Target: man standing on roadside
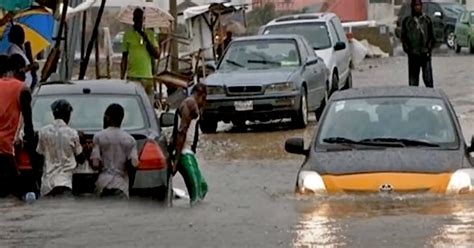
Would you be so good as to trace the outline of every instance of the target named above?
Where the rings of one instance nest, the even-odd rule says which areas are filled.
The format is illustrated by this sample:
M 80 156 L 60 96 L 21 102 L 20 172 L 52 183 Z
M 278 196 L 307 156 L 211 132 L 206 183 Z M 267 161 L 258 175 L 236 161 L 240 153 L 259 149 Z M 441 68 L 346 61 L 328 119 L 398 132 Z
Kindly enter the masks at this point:
M 152 104 L 154 103 L 154 94 L 153 65 L 152 60 L 159 58 L 159 52 L 158 45 L 153 32 L 151 31 L 144 30 L 143 24 L 144 20 L 144 11 L 140 8 L 136 8 L 133 14 L 133 18 L 134 24 L 132 29 L 126 32 L 123 37 L 123 52 L 121 66 L 121 79 L 125 79 L 141 83 L 145 90 Z
M 24 85 L 24 83 L 8 75 L 12 71 L 18 70 L 15 68 L 11 68 L 11 63 L 8 57 L 2 55 L 0 58 L 0 143 L 0 197 L 5 197 L 11 194 L 21 197 L 23 192 L 19 192 L 18 175 L 15 162 L 14 143 L 19 132 L 21 115 L 23 117 L 24 129 L 24 142 L 33 142 L 34 133 L 32 121 L 31 102 L 31 94 L 29 88 Z
M 412 0 L 411 4 L 412 12 L 411 16 L 406 17 L 402 22 L 401 39 L 404 51 L 408 54 L 409 74 L 409 86 L 419 86 L 419 81 L 420 67 L 423 73 L 423 80 L 426 86 L 432 88 L 434 85 L 433 81 L 431 57 L 434 46 L 436 41 L 434 36 L 432 20 L 427 15 L 423 14 L 422 7 L 422 0 Z

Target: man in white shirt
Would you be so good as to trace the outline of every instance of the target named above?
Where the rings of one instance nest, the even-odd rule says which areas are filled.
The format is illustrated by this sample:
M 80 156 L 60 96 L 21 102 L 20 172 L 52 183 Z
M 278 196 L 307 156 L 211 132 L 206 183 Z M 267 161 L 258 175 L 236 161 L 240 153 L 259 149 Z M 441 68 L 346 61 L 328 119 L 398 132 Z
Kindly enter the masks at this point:
M 7 51 L 7 55 L 10 56 L 14 54 L 18 54 L 22 56 L 25 61 L 25 65 L 29 66 L 33 64 L 28 58 L 26 54 L 24 46 L 25 40 L 25 35 L 24 31 L 22 27 L 18 25 L 13 25 L 10 30 L 8 37 L 10 44 L 10 45 Z M 26 77 L 25 82 L 26 86 L 30 88 L 31 89 L 34 87 L 33 76 L 31 72 L 31 69 L 38 69 L 35 67 L 31 67 L 26 73 Z
M 85 159 L 78 132 L 68 126 L 73 108 L 66 100 L 56 100 L 51 106 L 55 120 L 53 124 L 48 125 L 39 130 L 38 135 L 38 141 L 37 152 L 44 156 L 44 165 L 41 188 L 41 195 L 46 196 L 54 196 L 66 194 L 70 194 L 72 190 L 72 180 L 73 172 L 78 163 L 84 163 Z

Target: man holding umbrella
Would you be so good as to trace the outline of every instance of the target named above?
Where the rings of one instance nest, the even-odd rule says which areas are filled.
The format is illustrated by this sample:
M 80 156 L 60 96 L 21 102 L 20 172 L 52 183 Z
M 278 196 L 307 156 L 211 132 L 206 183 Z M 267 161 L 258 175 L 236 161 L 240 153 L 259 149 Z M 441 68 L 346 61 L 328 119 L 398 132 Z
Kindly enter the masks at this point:
M 152 31 L 144 30 L 143 21 L 144 23 L 144 11 L 140 8 L 136 8 L 133 13 L 133 28 L 125 33 L 123 39 L 123 53 L 121 67 L 121 79 L 125 79 L 141 83 L 145 90 L 152 104 L 154 103 L 154 91 L 153 68 L 152 60 L 159 58 L 159 51 L 157 42 Z

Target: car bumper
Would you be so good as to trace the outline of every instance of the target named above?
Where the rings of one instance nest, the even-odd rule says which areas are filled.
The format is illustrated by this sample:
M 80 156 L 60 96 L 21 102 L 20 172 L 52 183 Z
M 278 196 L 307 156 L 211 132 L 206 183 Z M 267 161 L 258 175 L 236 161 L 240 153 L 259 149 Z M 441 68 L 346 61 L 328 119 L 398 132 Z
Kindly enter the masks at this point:
M 228 97 L 208 96 L 207 103 L 203 114 L 205 119 L 216 121 L 231 121 L 236 119 L 241 120 L 267 120 L 293 117 L 300 107 L 300 94 L 297 92 L 293 92 L 289 93 L 267 96 L 269 95 L 255 96 L 240 96 Z M 253 107 L 251 110 L 239 111 L 235 108 L 235 103 L 242 101 L 252 101 Z
M 328 175 L 316 176 L 312 174 L 316 172 L 300 172 L 296 189 L 297 192 L 302 193 L 311 192 L 310 187 L 304 185 L 315 185 L 315 181 L 319 180 L 323 182 L 323 186 L 318 187 L 323 192 L 331 194 L 334 193 L 385 193 L 445 193 L 453 173 L 442 173 L 438 174 L 422 173 L 397 173 L 393 172 L 385 173 L 367 173 L 343 175 Z M 310 180 L 308 175 L 313 176 Z M 310 181 L 305 181 L 307 179 Z

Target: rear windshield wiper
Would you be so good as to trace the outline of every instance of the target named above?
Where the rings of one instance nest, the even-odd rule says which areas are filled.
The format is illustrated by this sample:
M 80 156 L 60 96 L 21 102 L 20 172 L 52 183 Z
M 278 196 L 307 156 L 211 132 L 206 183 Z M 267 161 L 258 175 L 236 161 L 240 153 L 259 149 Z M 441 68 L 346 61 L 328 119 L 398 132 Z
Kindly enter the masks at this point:
M 280 62 L 265 60 L 248 60 L 248 63 L 263 64 L 279 65 L 281 65 L 281 63 Z
M 230 64 L 234 65 L 238 67 L 244 68 L 245 66 L 240 64 L 240 63 L 237 62 L 232 60 L 226 59 L 225 61 Z
M 373 138 L 369 139 L 362 140 L 359 142 L 363 142 L 365 144 L 369 143 L 378 144 L 384 144 L 388 145 L 399 144 L 404 146 L 405 147 L 423 146 L 428 147 L 440 147 L 440 145 L 438 144 L 428 142 L 420 140 L 416 140 L 403 138 Z

